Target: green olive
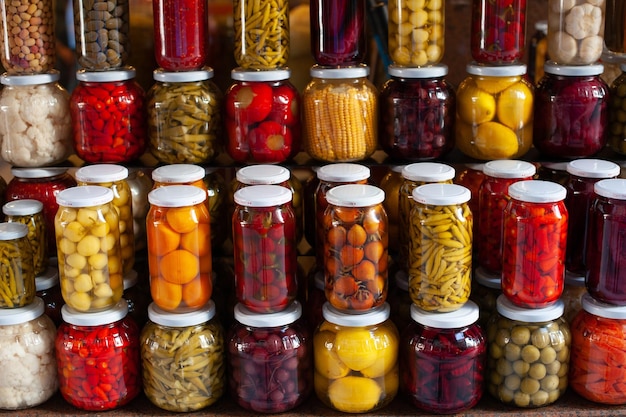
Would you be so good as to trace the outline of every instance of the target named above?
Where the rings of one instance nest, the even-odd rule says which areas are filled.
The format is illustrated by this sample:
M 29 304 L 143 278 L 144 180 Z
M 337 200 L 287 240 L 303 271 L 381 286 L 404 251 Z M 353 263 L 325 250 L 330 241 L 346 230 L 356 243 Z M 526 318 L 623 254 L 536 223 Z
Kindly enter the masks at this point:
M 489 346 L 489 349 L 490 357 L 494 359 L 498 359 L 502 357 L 504 353 L 502 347 L 494 343 Z
M 540 352 L 538 348 L 533 345 L 527 345 L 522 348 L 521 356 L 524 361 L 528 363 L 532 363 L 535 362 L 540 359 Z
M 515 392 L 509 389 L 506 386 L 502 385 L 499 387 L 498 394 L 500 395 L 493 395 L 500 398 L 502 402 L 509 403 L 513 401 L 515 396 Z
M 556 375 L 561 378 L 567 376 L 569 367 L 569 365 L 567 362 L 563 362 L 562 364 L 561 362 L 561 366 Z
M 559 371 L 561 367 L 561 362 L 557 360 L 552 362 L 548 364 L 545 364 L 546 372 L 549 375 L 556 375 Z
M 530 405 L 530 395 L 519 391 L 515 393 L 514 398 L 514 404 L 520 407 L 526 407 Z
M 545 390 L 540 390 L 535 393 L 531 395 L 531 404 L 538 407 L 541 406 L 548 404 L 549 396 L 549 395 Z
M 532 332 L 531 338 L 532 344 L 538 348 L 538 349 L 542 349 L 547 346 L 551 345 L 551 340 L 550 333 L 544 328 L 540 328 Z
M 511 339 L 515 344 L 520 345 L 525 345 L 529 343 L 531 333 L 529 329 L 526 327 L 515 326 L 511 332 Z
M 560 392 L 564 392 L 567 388 L 568 384 L 568 380 L 567 376 L 562 376 L 564 377 L 559 377 L 559 390 Z
M 524 393 L 531 395 L 539 391 L 540 387 L 540 382 L 534 378 L 526 377 L 521 380 L 520 386 L 520 390 Z
M 541 389 L 542 389 L 548 392 L 558 389 L 559 385 L 559 378 L 555 375 L 547 375 L 546 377 L 541 380 Z
M 543 364 L 547 364 L 552 362 L 556 360 L 557 356 L 556 352 L 551 346 L 547 346 L 541 350 L 540 359 Z
M 521 354 L 521 347 L 516 344 L 510 343 L 506 345 L 504 349 L 505 353 L 505 357 L 507 361 L 513 362 L 519 359 Z
M 513 374 L 513 370 L 512 366 L 510 362 L 503 358 L 500 358 L 497 363 L 496 370 L 499 374 L 503 376 L 507 376 Z
M 520 377 L 514 374 L 512 374 L 507 376 L 504 380 L 504 386 L 509 389 L 513 391 L 517 391 L 520 387 L 521 379 Z
M 540 380 L 546 376 L 547 370 L 545 365 L 541 363 L 533 363 L 530 367 L 529 372 L 529 376 L 537 380 Z
M 570 351 L 569 347 L 565 346 L 564 348 L 557 352 L 557 360 L 564 363 L 569 361 L 569 357 Z
M 522 377 L 526 376 L 530 368 L 530 364 L 522 360 L 516 360 L 513 364 L 513 369 L 516 374 Z
M 503 347 L 507 345 L 509 343 L 510 339 L 510 333 L 508 329 L 499 329 L 494 340 L 497 345 Z

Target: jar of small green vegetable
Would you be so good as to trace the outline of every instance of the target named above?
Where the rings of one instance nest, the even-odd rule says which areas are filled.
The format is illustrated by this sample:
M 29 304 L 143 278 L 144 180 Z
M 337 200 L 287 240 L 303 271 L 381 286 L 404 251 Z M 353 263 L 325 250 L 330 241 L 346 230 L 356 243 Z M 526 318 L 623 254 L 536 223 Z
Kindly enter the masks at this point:
M 33 266 L 33 259 L 31 247 L 28 238 L 28 228 L 25 224 L 17 223 L 0 223 L 0 308 L 14 308 L 23 307 L 31 303 L 35 296 L 35 276 Z

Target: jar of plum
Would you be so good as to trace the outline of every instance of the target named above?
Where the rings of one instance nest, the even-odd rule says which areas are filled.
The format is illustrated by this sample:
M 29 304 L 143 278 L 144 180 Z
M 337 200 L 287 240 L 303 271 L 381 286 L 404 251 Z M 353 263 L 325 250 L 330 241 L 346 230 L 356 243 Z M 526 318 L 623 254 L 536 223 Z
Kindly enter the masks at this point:
M 2 211 L 5 216 L 5 220 L 10 223 L 12 222 L 24 224 L 28 227 L 28 232 L 27 236 L 31 248 L 33 267 L 33 272 L 36 277 L 46 272 L 48 265 L 47 233 L 43 216 L 43 204 L 39 200 L 31 199 L 21 199 L 6 203 L 2 207 Z
M 308 398 L 313 388 L 313 361 L 312 340 L 308 329 L 301 319 L 302 308 L 298 300 L 293 302 L 281 312 L 258 314 L 246 308 L 241 304 L 237 304 L 234 309 L 235 322 L 231 328 L 227 340 L 227 353 L 229 368 L 229 382 L 231 395 L 240 406 L 250 411 L 264 413 L 281 413 L 295 408 Z
M 505 65 L 516 64 L 524 58 L 526 42 L 526 17 L 527 9 L 526 0 L 493 1 L 489 0 L 473 0 L 472 5 L 470 43 L 471 57 L 480 64 L 491 65 Z
M 470 157 L 482 160 L 506 159 L 519 158 L 528 152 L 533 142 L 534 93 L 532 84 L 525 77 L 526 65 L 488 66 L 469 64 L 466 69 L 469 75 L 459 86 L 457 90 L 456 113 L 456 145 L 462 153 Z
M 446 155 L 454 147 L 456 96 L 453 87 L 444 80 L 449 68 L 443 64 L 420 68 L 408 68 L 389 65 L 388 72 L 391 78 L 383 85 L 379 98 L 380 104 L 379 136 L 382 148 L 393 158 L 401 160 L 420 160 L 440 158 Z
M 535 90 L 535 114 L 542 115 L 534 121 L 533 136 L 533 144 L 541 154 L 548 157 L 573 159 L 591 156 L 602 150 L 607 143 L 609 131 L 609 87 L 600 77 L 605 67 L 601 64 L 578 66 L 564 66 L 549 62 L 544 65 L 545 74 Z
M 0 251 L 2 262 L 2 268 L 0 268 L 0 309 L 10 309 L 22 307 L 29 304 L 33 301 L 36 292 L 35 285 L 35 277 L 33 265 L 33 256 L 28 236 L 29 229 L 25 224 L 19 223 L 2 222 L 0 225 Z
M 36 296 L 42 299 L 44 303 L 45 313 L 53 322 L 55 326 L 59 326 L 62 320 L 61 315 L 61 308 L 65 303 L 62 296 L 59 281 L 59 274 L 57 265 L 49 266 L 45 272 L 35 278 L 35 282 Z
M 569 216 L 565 205 L 566 189 L 557 183 L 539 180 L 517 181 L 508 187 L 508 192 L 510 199 L 504 209 L 503 217 L 502 260 L 502 293 L 515 305 L 527 308 L 541 308 L 553 304 L 562 294 L 564 283 L 566 242 Z
M 383 304 L 387 298 L 388 286 L 388 219 L 382 204 L 384 197 L 384 192 L 376 186 L 365 184 L 347 184 L 331 188 L 326 195 L 328 206 L 324 213 L 324 220 L 320 227 L 324 230 L 324 239 L 319 242 L 324 248 L 325 285 L 326 297 L 332 306 L 342 311 L 362 312 Z
M 609 119 L 608 146 L 614 151 L 622 155 L 626 155 L 626 120 L 623 116 L 624 113 L 623 106 L 626 106 L 626 63 L 620 65 L 621 74 L 613 82 L 610 88 L 609 94 L 611 102 L 609 109 Z
M 317 329 L 314 335 L 313 347 L 315 371 L 314 376 L 316 396 L 326 405 L 338 411 L 348 413 L 361 413 L 375 411 L 390 403 L 398 393 L 399 381 L 398 357 L 399 349 L 399 334 L 397 328 L 389 318 L 391 309 L 388 304 L 384 303 L 361 314 L 344 313 L 334 308 L 327 301 L 322 308 L 324 320 Z

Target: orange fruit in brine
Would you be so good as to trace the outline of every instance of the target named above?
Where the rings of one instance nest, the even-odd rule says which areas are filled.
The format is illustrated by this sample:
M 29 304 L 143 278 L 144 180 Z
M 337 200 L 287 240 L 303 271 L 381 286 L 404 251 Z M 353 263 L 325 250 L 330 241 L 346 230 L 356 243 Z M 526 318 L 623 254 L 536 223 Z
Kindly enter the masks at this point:
M 211 276 L 207 274 L 200 274 L 200 275 L 188 283 L 182 286 L 182 300 L 188 308 L 199 308 L 206 304 L 210 298 L 212 293 L 212 285 Z
M 151 278 L 150 283 L 151 294 L 155 304 L 165 310 L 174 310 L 179 306 L 182 300 L 182 286 L 180 285 L 169 282 L 160 277 Z
M 348 230 L 347 235 L 347 241 L 353 246 L 360 246 L 364 245 L 367 239 L 368 235 L 365 229 L 359 224 L 355 224 Z
M 201 223 L 193 230 L 187 233 L 181 234 L 181 248 L 185 249 L 194 254 L 201 256 L 206 255 L 211 253 L 211 249 L 210 240 L 211 240 L 210 227 L 210 223 Z
M 375 264 L 368 260 L 363 260 L 355 266 L 352 270 L 352 275 L 356 280 L 362 281 L 373 280 L 376 276 L 377 272 L 377 268 Z
M 330 228 L 327 233 L 327 242 L 333 247 L 339 247 L 345 244 L 346 238 L 347 233 L 344 227 L 339 226 L 339 227 Z
M 347 276 L 342 276 L 333 282 L 333 291 L 341 295 L 346 296 L 350 296 L 356 293 L 358 289 L 358 285 L 353 277 Z
M 352 266 L 359 263 L 363 259 L 364 255 L 363 249 L 358 247 L 354 247 L 350 245 L 344 245 L 340 251 L 340 259 L 343 266 L 348 267 Z
M 168 223 L 173 230 L 179 233 L 188 233 L 195 229 L 199 222 L 197 217 L 195 211 L 187 207 L 175 207 L 169 209 L 166 214 L 166 218 Z
M 341 222 L 350 224 L 356 221 L 360 215 L 360 211 L 356 208 L 344 207 L 337 207 L 334 211 L 335 215 Z
M 211 274 L 212 272 L 212 257 L 211 254 L 199 257 L 199 270 L 201 274 L 206 274 L 204 273 Z
M 178 248 L 180 241 L 180 234 L 175 231 L 165 223 L 161 223 L 157 225 L 148 225 L 146 232 L 148 249 L 149 253 L 158 256 L 162 256 Z
M 365 245 L 364 250 L 365 257 L 373 262 L 378 262 L 384 254 L 384 244 L 380 241 L 370 241 Z
M 199 273 L 199 259 L 189 251 L 180 249 L 171 252 L 161 258 L 159 262 L 159 273 L 164 279 L 172 283 L 179 284 L 186 284 L 195 278 Z

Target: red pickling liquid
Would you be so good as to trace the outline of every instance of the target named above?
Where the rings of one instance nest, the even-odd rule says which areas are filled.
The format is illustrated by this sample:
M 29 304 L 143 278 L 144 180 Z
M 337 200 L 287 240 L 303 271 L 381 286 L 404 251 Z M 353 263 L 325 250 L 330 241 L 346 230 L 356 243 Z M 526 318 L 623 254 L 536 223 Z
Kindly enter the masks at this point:
M 481 64 L 501 65 L 512 64 L 521 60 L 524 56 L 526 32 L 526 0 L 473 0 L 471 34 L 471 53 L 474 60 Z

